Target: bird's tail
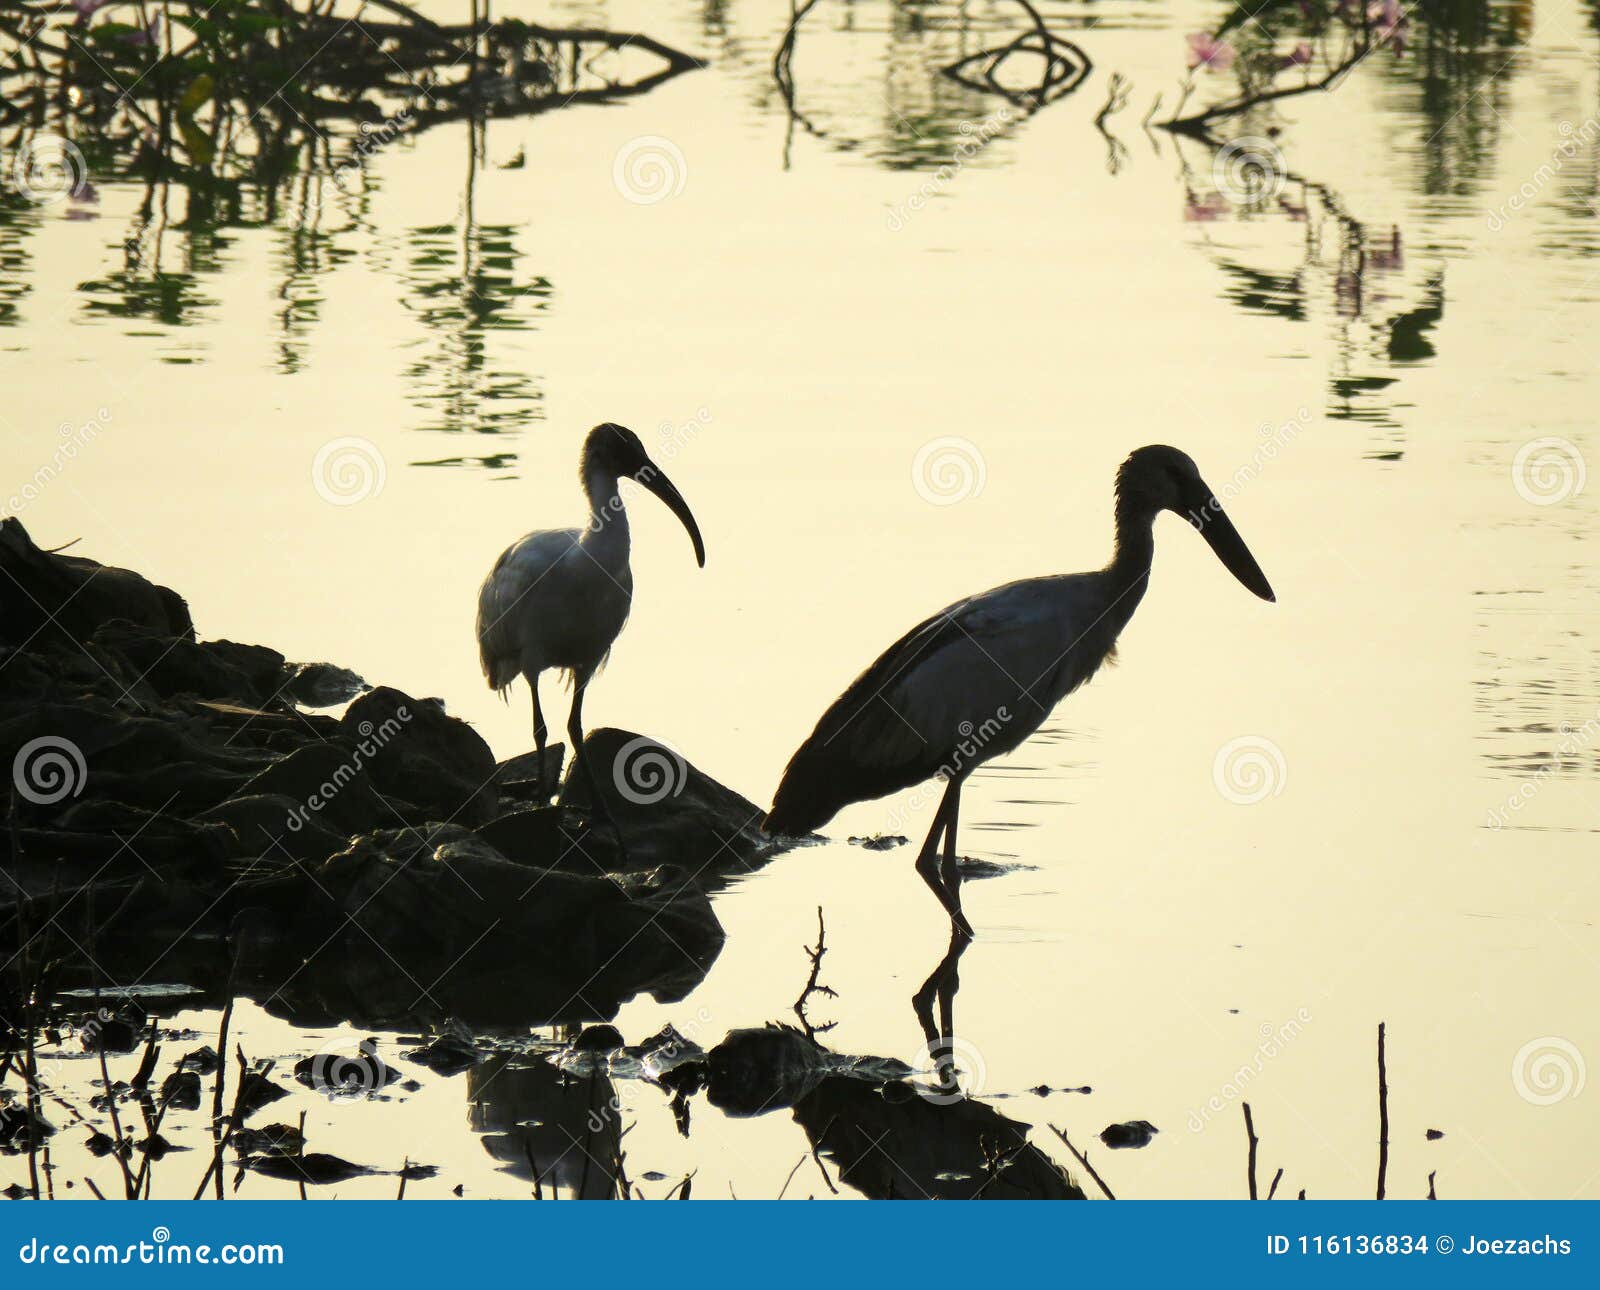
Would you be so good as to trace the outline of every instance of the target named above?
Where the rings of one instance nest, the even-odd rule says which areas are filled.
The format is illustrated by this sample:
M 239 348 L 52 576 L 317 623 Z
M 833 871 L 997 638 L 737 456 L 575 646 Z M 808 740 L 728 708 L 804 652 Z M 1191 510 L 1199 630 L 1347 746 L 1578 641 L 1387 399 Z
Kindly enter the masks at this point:
M 821 763 L 806 756 L 807 749 L 803 746 L 790 762 L 775 793 L 772 807 L 762 822 L 763 831 L 772 835 L 799 837 L 811 834 L 827 823 L 844 804 L 831 789 L 830 777 Z

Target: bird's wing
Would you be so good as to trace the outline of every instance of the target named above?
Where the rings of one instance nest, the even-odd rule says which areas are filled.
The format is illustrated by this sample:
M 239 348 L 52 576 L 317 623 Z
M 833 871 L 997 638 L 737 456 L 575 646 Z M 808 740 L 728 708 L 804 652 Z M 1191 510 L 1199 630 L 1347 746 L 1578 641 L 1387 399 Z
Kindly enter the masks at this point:
M 580 541 L 579 530 L 544 530 L 528 534 L 503 552 L 479 591 L 477 631 L 482 669 L 491 688 L 502 689 L 510 685 L 521 671 L 526 615 L 533 608 L 529 595 L 560 563 Z
M 970 766 L 950 765 L 954 749 L 989 730 L 991 738 L 1015 722 L 1010 739 L 997 740 L 986 755 L 1014 745 L 1034 729 L 1059 696 L 1057 676 L 1064 665 L 1060 601 L 1070 579 L 1041 578 L 1009 584 L 953 604 L 919 624 L 888 649 L 831 705 L 790 763 L 775 798 L 772 827 L 778 832 L 801 832 L 820 826 L 845 803 L 883 795 L 919 782 L 942 770 L 952 774 Z M 965 755 L 982 761 L 977 748 Z

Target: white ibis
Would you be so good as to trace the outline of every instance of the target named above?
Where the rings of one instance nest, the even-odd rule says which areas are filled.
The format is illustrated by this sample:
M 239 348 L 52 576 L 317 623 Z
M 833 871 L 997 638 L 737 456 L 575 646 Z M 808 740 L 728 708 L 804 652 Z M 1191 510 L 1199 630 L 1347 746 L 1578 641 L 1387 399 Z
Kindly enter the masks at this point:
M 502 553 L 479 592 L 477 631 L 482 669 L 490 687 L 506 693 L 519 674 L 527 679 L 532 695 L 535 740 L 542 779 L 547 732 L 539 699 L 538 677 L 549 668 L 567 671 L 574 691 L 567 726 L 575 763 L 582 759 L 582 702 L 587 685 L 605 661 L 630 612 L 632 593 L 629 527 L 618 480 L 630 477 L 663 501 L 687 529 L 699 566 L 705 563 L 704 546 L 696 521 L 678 490 L 650 458 L 637 435 L 622 426 L 608 423 L 595 426 L 585 439 L 579 474 L 589 503 L 590 517 L 586 528 L 533 531 Z M 603 799 L 590 771 L 594 802 L 598 808 Z
M 1171 446 L 1147 446 L 1134 451 L 1119 469 L 1116 482 L 1114 555 L 1100 571 L 1020 580 L 959 601 L 920 624 L 889 648 L 831 705 L 789 763 L 763 826 L 770 833 L 801 836 L 824 826 L 843 806 L 900 791 L 937 776 L 947 785 L 915 867 L 946 909 L 960 934 L 973 935 L 960 903 L 960 877 L 955 848 L 961 788 L 974 767 L 1018 747 L 1039 728 L 1059 701 L 1087 681 L 1114 653 L 1115 642 L 1144 595 L 1152 561 L 1154 520 L 1163 509 L 1185 516 L 1243 586 L 1264 600 L 1275 600 L 1268 581 L 1190 457 Z M 945 840 L 942 865 L 937 851 L 941 834 Z

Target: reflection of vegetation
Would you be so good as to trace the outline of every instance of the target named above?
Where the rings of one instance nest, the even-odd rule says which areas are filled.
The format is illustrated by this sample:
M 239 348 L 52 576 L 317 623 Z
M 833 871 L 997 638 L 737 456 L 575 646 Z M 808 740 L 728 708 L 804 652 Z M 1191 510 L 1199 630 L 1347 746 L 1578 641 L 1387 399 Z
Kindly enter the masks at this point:
M 997 107 L 1037 108 L 1072 93 L 1089 73 L 1090 62 L 1082 48 L 1056 35 L 1027 0 L 975 13 L 965 4 L 892 4 L 888 9 L 886 62 L 867 107 L 853 96 L 843 105 L 830 87 L 809 82 L 803 94 L 796 70 L 803 24 L 807 47 L 828 43 L 835 34 L 850 34 L 850 52 L 838 61 L 854 64 L 860 38 L 879 34 L 876 29 L 857 31 L 855 8 L 839 10 L 836 28 L 824 25 L 828 12 L 813 15 L 819 0 L 792 0 L 790 21 L 758 86 L 764 97 L 776 88 L 793 130 L 796 126 L 842 152 L 868 152 L 895 169 L 937 168 L 950 163 L 954 148 L 967 137 L 975 121 L 996 115 Z M 747 61 L 753 49 L 727 29 L 728 11 L 720 6 L 706 14 L 705 31 L 732 61 Z M 865 111 L 877 117 L 877 130 L 868 138 L 858 132 Z
M 1416 289 L 1406 286 L 1407 258 L 1399 228 L 1372 229 L 1354 217 L 1330 188 L 1286 171 L 1274 178 L 1275 189 L 1252 197 L 1205 188 L 1185 166 L 1185 221 L 1209 226 L 1237 217 L 1255 224 L 1271 219 L 1302 227 L 1300 264 L 1287 271 L 1262 267 L 1244 258 L 1245 247 L 1224 247 L 1217 238 L 1206 238 L 1214 262 L 1230 281 L 1223 295 L 1244 312 L 1276 316 L 1292 322 L 1328 320 L 1337 356 L 1329 376 L 1327 414 L 1333 418 L 1396 428 L 1391 402 L 1374 400 L 1395 383 L 1400 368 L 1435 356 L 1430 334 L 1444 313 L 1442 275 L 1434 271 Z
M 70 218 L 97 218 L 100 182 L 111 176 L 143 183 L 143 195 L 117 264 L 80 285 L 88 315 L 188 327 L 216 308 L 203 282 L 219 270 L 225 228 L 283 228 L 274 248 L 278 371 L 300 371 L 322 304 L 322 279 L 357 253 L 342 235 L 370 225 L 368 161 L 438 122 L 467 121 L 476 165 L 484 120 L 639 94 L 695 66 L 698 61 L 647 36 L 588 28 L 556 29 L 514 20 L 441 26 L 396 0 L 370 0 L 342 15 L 339 0 L 262 3 L 239 0 L 76 0 L 71 6 L 32 0 L 0 0 L 0 125 L 15 126 L 0 174 L 0 327 L 14 322 L 26 285 L 25 239 L 37 222 L 35 203 L 65 201 Z M 542 276 L 516 284 L 511 228 L 479 228 L 471 216 L 473 172 L 469 171 L 463 223 L 413 237 L 406 302 L 436 343 L 410 370 L 432 428 L 494 430 L 537 413 L 538 393 L 521 373 L 496 368 L 486 350 L 488 331 L 525 327 L 527 306 L 542 307 L 551 287 Z M 62 180 L 49 194 L 28 181 L 40 175 Z

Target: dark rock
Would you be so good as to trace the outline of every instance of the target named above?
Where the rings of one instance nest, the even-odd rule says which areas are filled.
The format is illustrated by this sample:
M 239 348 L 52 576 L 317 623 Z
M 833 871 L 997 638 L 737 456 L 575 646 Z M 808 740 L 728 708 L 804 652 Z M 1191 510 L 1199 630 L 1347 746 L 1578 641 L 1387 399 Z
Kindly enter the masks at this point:
M 599 785 L 604 815 L 621 833 L 626 845 L 625 861 L 630 869 L 667 862 L 678 863 L 702 881 L 747 872 L 782 849 L 785 845 L 763 833 L 759 826 L 765 810 L 701 772 L 675 751 L 645 736 L 611 727 L 588 733 L 583 750 Z M 594 812 L 589 777 L 577 763 L 569 769 L 562 791 L 562 804 Z
M 291 819 L 304 828 L 316 819 L 324 829 L 337 830 L 349 836 L 399 822 L 392 807 L 381 798 L 355 749 L 331 742 L 305 745 L 256 775 L 240 788 L 238 796 L 286 797 L 295 803 Z M 283 832 L 292 832 L 293 825 L 286 819 Z
M 328 663 L 321 662 L 297 665 L 283 687 L 283 692 L 296 702 L 308 707 L 331 707 L 348 701 L 370 688 L 367 682 L 351 670 Z
M 623 1037 L 615 1027 L 608 1024 L 587 1026 L 572 1043 L 573 1051 L 597 1053 L 606 1053 L 622 1049 L 624 1045 Z
M 171 589 L 152 583 L 137 573 L 78 557 L 47 553 L 36 546 L 18 519 L 6 518 L 0 524 L 0 607 L 0 641 L 10 645 L 83 644 L 102 623 L 121 618 L 172 637 L 193 639 L 193 626 L 186 603 Z
M 438 699 L 416 700 L 393 688 L 380 686 L 352 702 L 341 721 L 342 730 L 362 754 L 361 764 L 382 793 L 413 803 L 423 811 L 425 819 L 445 819 L 469 825 L 487 822 L 496 814 L 498 795 L 494 784 L 495 760 L 486 742 L 466 723 L 447 715 Z
M 1445 1135 L 1443 1131 L 1431 1128 L 1426 1131 L 1426 1140 L 1431 1141 L 1436 1141 L 1442 1139 Z
M 276 696 L 277 678 L 285 663 L 281 655 L 263 647 L 238 645 L 231 642 L 204 642 L 174 637 L 169 633 L 121 620 L 101 624 L 91 642 L 128 660 L 157 694 L 164 698 L 188 695 L 204 699 L 236 701 L 253 704 L 269 702 Z
M 547 800 L 559 784 L 565 757 L 565 744 L 557 743 L 546 745 L 542 764 L 536 749 L 520 754 L 498 764 L 495 771 L 495 782 L 515 795 L 526 795 L 530 800 L 541 793 Z
M 828 1072 L 830 1054 L 813 1040 L 791 1027 L 772 1025 L 760 1028 L 732 1030 L 707 1056 L 708 1096 L 713 1105 L 734 1116 L 751 1116 L 792 1105 L 817 1085 Z
M 158 1161 L 177 1148 L 163 1135 L 156 1131 L 135 1144 L 135 1149 L 147 1156 L 153 1161 Z
M 301 1059 L 294 1067 L 294 1078 L 304 1086 L 330 1097 L 364 1098 L 379 1092 L 402 1078 L 399 1072 L 387 1064 L 377 1052 L 375 1041 L 362 1041 L 357 1051 L 345 1052 L 334 1050 L 323 1051 Z
M 241 1155 L 298 1154 L 304 1149 L 304 1139 L 298 1127 L 283 1123 L 273 1123 L 261 1128 L 239 1127 L 232 1132 L 229 1142 Z
M 460 1073 L 478 1064 L 481 1058 L 477 1048 L 467 1039 L 452 1033 L 447 1033 L 436 1038 L 423 1047 L 406 1052 L 403 1056 L 408 1060 L 426 1067 L 438 1074 L 447 1076 Z
M 33 1114 L 25 1103 L 18 1101 L 0 1105 L 0 1143 L 6 1150 L 20 1152 L 28 1150 L 30 1146 L 40 1146 L 56 1129 L 42 1117 Z
M 202 1090 L 200 1075 L 192 1070 L 180 1069 L 170 1074 L 163 1083 L 161 1091 L 162 1101 L 169 1107 L 185 1110 L 196 1110 L 200 1107 Z
M 897 848 L 908 844 L 909 838 L 903 835 L 874 835 L 866 837 L 858 837 L 852 836 L 848 840 L 851 845 L 855 845 L 867 850 L 878 851 L 883 851 Z
M 721 947 L 722 933 L 703 891 L 670 869 L 623 875 L 570 874 L 513 864 L 465 827 L 433 824 L 420 829 L 386 830 L 359 838 L 316 870 L 295 931 L 301 961 L 287 972 L 265 963 L 259 974 L 274 1007 L 307 1021 L 349 1019 L 371 1027 L 410 1020 L 457 1017 L 470 1024 L 541 1024 L 614 1008 L 643 990 L 670 1000 L 697 984 Z
M 350 834 L 331 826 L 323 812 L 310 812 L 304 799 L 298 800 L 282 794 L 237 796 L 202 814 L 199 819 L 228 827 L 236 840 L 235 854 L 243 856 L 270 856 L 277 848 L 299 862 L 321 862 L 347 844 Z
M 1144 1120 L 1136 1120 L 1111 1125 L 1104 1129 L 1099 1136 L 1103 1144 L 1111 1149 L 1139 1149 L 1148 1145 L 1159 1130 L 1149 1122 Z
M 215 1073 L 220 1063 L 218 1055 L 214 1049 L 207 1045 L 192 1051 L 184 1056 L 179 1063 L 180 1069 L 189 1070 L 201 1076 L 207 1076 Z
M 268 1105 L 287 1096 L 289 1092 L 258 1071 L 249 1071 L 243 1077 L 236 1095 L 239 1112 L 242 1118 L 246 1118 Z
M 327 1185 L 374 1173 L 371 1169 L 327 1153 L 289 1154 L 272 1153 L 265 1155 L 244 1157 L 240 1162 L 243 1167 L 268 1177 L 305 1183 L 309 1185 Z
M 1004 1117 L 987 1105 L 968 1098 L 918 1095 L 910 1085 L 891 1083 L 878 1087 L 859 1079 L 830 1074 L 794 1106 L 794 1114 L 816 1150 L 831 1159 L 842 1180 L 873 1199 L 1009 1199 L 1064 1200 L 1084 1199 L 1084 1194 L 1052 1160 L 1027 1140 L 1028 1126 Z

